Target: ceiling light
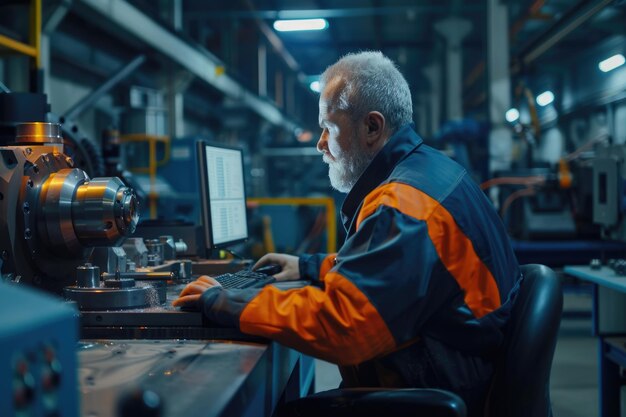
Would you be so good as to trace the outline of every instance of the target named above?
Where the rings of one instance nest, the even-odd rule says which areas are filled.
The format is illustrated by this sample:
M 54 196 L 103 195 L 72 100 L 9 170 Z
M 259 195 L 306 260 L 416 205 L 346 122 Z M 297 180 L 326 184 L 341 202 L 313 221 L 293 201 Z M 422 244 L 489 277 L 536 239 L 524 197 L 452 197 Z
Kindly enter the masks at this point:
M 302 31 L 323 30 L 328 27 L 328 23 L 326 19 L 306 19 L 284 20 L 279 20 L 275 21 L 273 25 L 274 29 L 281 32 L 294 31 Z
M 310 83 L 309 88 L 313 91 L 317 93 L 321 92 L 320 91 L 320 82 L 318 81 L 314 81 Z
M 519 118 L 519 111 L 515 108 L 510 108 L 505 114 L 505 120 L 506 118 L 507 122 L 512 123 L 518 120 Z
M 621 54 L 617 54 L 602 61 L 598 64 L 599 69 L 603 72 L 608 72 L 623 65 L 626 61 L 625 56 Z
M 536 101 L 540 106 L 546 106 L 554 101 L 554 94 L 550 91 L 549 90 L 544 92 L 537 96 Z

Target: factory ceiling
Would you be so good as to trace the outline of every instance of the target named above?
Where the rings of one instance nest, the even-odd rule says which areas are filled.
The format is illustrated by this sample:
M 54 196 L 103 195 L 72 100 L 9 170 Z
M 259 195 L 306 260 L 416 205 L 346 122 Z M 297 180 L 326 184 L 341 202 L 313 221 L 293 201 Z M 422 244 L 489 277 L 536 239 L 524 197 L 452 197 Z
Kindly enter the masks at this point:
M 77 80 L 101 81 L 137 56 L 145 53 L 147 60 L 128 82 L 161 89 L 173 76 L 178 84 L 186 86 L 185 111 L 203 120 L 210 120 L 217 128 L 241 125 L 257 119 L 288 131 L 297 126 L 315 130 L 317 122 L 317 97 L 309 88 L 310 82 L 343 54 L 363 50 L 381 50 L 395 61 L 407 78 L 415 94 L 434 92 L 424 72 L 425 67 L 435 65 L 444 74 L 448 32 L 436 29 L 446 19 L 463 19 L 470 28 L 462 40 L 463 109 L 465 114 L 487 120 L 487 90 L 488 12 L 491 2 L 507 5 L 509 56 L 513 80 L 559 74 L 568 70 L 568 58 L 616 37 L 626 37 L 626 0 L 303 0 L 45 0 L 43 28 L 50 40 L 52 73 L 63 71 Z M 8 0 L 0 5 L 0 34 L 27 40 L 27 22 L 15 8 L 30 3 L 25 0 Z M 328 29 L 316 32 L 277 32 L 271 27 L 277 18 L 308 18 L 322 17 L 328 20 Z
M 381 50 L 398 64 L 414 91 L 430 90 L 423 69 L 431 64 L 444 62 L 447 33 L 436 30 L 439 23 L 451 18 L 458 18 L 466 21 L 472 27 L 462 41 L 463 54 L 464 104 L 467 111 L 484 112 L 486 83 L 485 70 L 488 27 L 488 0 L 246 0 L 224 1 L 182 0 L 182 23 L 188 33 L 236 71 L 243 67 L 246 50 L 238 46 L 257 41 L 260 32 L 272 42 L 286 66 L 299 76 L 300 82 L 306 85 L 343 54 L 361 50 Z M 514 75 L 535 74 L 544 70 L 562 71 L 563 58 L 595 45 L 610 37 L 626 35 L 626 1 L 544 0 L 503 0 L 508 7 L 511 68 Z M 324 17 L 328 22 L 327 30 L 308 32 L 274 32 L 271 24 L 278 19 Z M 146 9 L 151 8 L 142 0 L 135 3 Z M 153 5 L 153 13 L 159 13 Z

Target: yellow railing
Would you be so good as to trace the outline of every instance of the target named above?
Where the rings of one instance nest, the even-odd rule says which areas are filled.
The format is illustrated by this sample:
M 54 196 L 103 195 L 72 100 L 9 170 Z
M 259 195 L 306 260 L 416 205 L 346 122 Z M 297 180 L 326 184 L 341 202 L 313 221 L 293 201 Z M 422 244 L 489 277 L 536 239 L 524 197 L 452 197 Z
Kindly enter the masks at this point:
M 129 167 L 130 172 L 149 174 L 150 182 L 150 190 L 148 195 L 150 208 L 150 219 L 157 219 L 157 210 L 158 194 L 155 190 L 155 185 L 157 172 L 157 168 L 163 166 L 169 162 L 170 156 L 170 138 L 167 136 L 162 136 L 143 134 L 127 134 L 120 137 L 121 143 L 142 142 L 147 142 L 149 149 L 149 163 L 148 167 Z M 157 143 L 164 143 L 164 155 L 161 160 L 157 160 Z
M 30 7 L 30 19 L 29 40 L 29 44 L 24 43 L 0 34 L 0 46 L 1 46 L 28 56 L 34 59 L 36 68 L 41 68 L 41 55 L 40 51 L 41 45 L 42 8 L 41 0 L 32 0 Z
M 249 198 L 247 202 L 263 205 L 289 205 L 312 206 L 324 206 L 326 215 L 327 245 L 327 253 L 336 253 L 336 226 L 335 201 L 330 197 L 309 198 L 303 197 L 301 198 Z

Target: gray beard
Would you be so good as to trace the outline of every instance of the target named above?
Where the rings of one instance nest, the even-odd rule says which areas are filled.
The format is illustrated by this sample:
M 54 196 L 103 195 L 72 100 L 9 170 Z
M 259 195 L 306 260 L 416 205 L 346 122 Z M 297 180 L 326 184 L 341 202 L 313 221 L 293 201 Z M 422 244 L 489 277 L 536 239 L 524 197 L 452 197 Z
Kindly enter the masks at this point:
M 347 158 L 341 161 L 329 161 L 329 178 L 332 187 L 338 191 L 344 193 L 348 193 L 352 188 L 370 163 L 373 158 L 366 151 L 359 149 Z

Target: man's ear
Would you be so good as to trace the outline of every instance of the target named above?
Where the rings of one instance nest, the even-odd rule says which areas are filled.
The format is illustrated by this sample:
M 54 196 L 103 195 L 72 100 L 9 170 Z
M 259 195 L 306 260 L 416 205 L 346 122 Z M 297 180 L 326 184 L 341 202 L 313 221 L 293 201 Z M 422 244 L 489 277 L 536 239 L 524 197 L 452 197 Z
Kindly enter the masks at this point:
M 368 113 L 365 120 L 367 129 L 367 146 L 381 146 L 386 138 L 385 129 L 386 122 L 384 117 L 381 113 L 376 111 L 373 111 Z

